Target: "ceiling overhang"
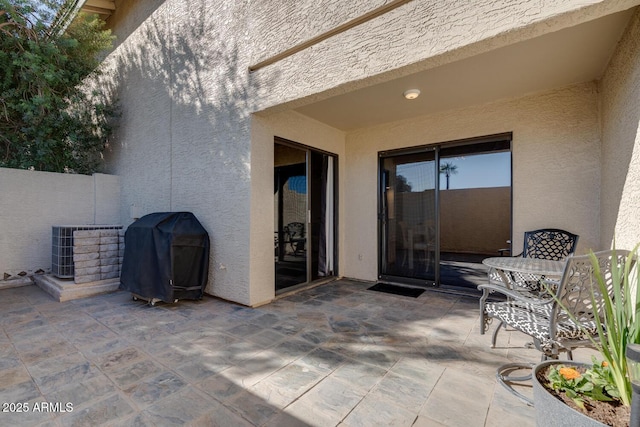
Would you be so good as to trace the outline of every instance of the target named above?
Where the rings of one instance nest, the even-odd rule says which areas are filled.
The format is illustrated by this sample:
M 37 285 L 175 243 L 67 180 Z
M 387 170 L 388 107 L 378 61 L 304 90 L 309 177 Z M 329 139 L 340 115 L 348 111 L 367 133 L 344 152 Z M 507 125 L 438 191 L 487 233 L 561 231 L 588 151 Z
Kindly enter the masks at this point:
M 367 87 L 295 108 L 300 113 L 341 130 L 348 131 L 394 121 L 485 103 L 596 80 L 601 78 L 618 43 L 633 14 L 633 9 L 603 17 L 592 21 L 441 66 Z M 418 89 L 422 92 L 418 98 L 408 101 L 402 94 L 409 89 Z

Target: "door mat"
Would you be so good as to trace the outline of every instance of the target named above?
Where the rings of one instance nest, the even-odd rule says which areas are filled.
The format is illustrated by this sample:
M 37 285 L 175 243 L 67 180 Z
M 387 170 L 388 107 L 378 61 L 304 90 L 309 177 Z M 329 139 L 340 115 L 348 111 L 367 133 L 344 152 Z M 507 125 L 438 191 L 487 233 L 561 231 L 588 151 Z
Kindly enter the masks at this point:
M 422 294 L 425 290 L 424 289 L 412 288 L 382 283 L 379 283 L 367 289 L 370 290 L 387 293 L 404 296 L 416 298 Z

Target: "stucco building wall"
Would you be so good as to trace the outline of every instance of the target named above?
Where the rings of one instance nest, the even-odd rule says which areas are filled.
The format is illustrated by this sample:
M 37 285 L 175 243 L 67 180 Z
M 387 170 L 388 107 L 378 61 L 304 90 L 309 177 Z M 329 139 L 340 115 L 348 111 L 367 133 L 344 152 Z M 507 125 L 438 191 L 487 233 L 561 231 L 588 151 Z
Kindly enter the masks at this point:
M 578 253 L 599 246 L 599 224 L 600 148 L 598 114 L 598 95 L 595 83 L 587 83 L 515 99 L 446 112 L 355 131 L 347 134 L 346 151 L 347 163 L 344 177 L 346 185 L 344 222 L 349 234 L 342 249 L 345 255 L 342 273 L 346 276 L 369 280 L 377 280 L 377 155 L 378 151 L 437 143 L 513 131 L 512 152 L 513 184 L 513 248 L 521 248 L 523 231 L 546 227 L 566 229 L 580 235 Z
M 294 107 L 431 68 L 591 20 L 634 6 L 638 0 L 565 1 L 509 0 L 472 5 L 451 0 L 443 2 L 417 0 L 251 74 L 247 67 L 387 2 L 381 1 L 221 2 L 174 0 L 140 0 L 121 7 L 109 21 L 119 38 L 115 49 L 105 62 L 106 75 L 102 83 L 113 90 L 123 109 L 114 145 L 108 155 L 109 172 L 121 176 L 122 196 L 120 219 L 125 226 L 143 214 L 160 211 L 190 210 L 201 220 L 211 236 L 211 272 L 207 293 L 251 306 L 273 298 L 273 136 L 277 136 L 339 154 L 339 262 L 341 275 L 375 281 L 377 269 L 376 237 L 377 151 L 513 131 L 514 199 L 514 246 L 518 248 L 523 230 L 553 225 L 581 234 L 580 250 L 599 246 L 600 139 L 597 88 L 591 83 L 359 130 L 347 134 L 290 111 Z M 622 107 L 627 101 L 616 100 L 612 104 Z
M 640 242 L 640 52 L 640 12 L 636 12 L 619 45 L 601 82 L 602 157 L 601 246 L 610 248 L 614 239 L 617 248 L 631 249 Z
M 603 0 L 599 1 L 511 0 L 476 2 L 413 0 L 384 15 L 330 38 L 252 74 L 252 78 L 257 84 L 255 96 L 258 110 L 272 108 L 279 110 L 294 107 L 470 57 L 627 9 L 637 4 L 634 0 L 615 1 Z M 293 2 L 257 2 L 252 4 L 249 11 L 252 51 L 250 60 L 253 65 L 388 2 L 363 0 L 346 2 L 339 0 L 323 1 L 304 0 Z
M 111 86 L 123 109 L 114 145 L 108 157 L 109 171 L 122 177 L 123 197 L 121 216 L 125 226 L 136 218 L 152 212 L 175 211 L 192 211 L 208 231 L 211 239 L 210 279 L 206 292 L 245 304 L 251 304 L 249 281 L 251 146 L 249 113 L 251 106 L 246 68 L 248 63 L 246 16 L 246 3 L 170 0 L 157 6 L 157 2 L 139 2 L 130 14 L 115 17 L 116 32 L 123 38 L 104 64 L 108 71 L 103 84 Z M 143 21 L 135 13 L 150 13 Z

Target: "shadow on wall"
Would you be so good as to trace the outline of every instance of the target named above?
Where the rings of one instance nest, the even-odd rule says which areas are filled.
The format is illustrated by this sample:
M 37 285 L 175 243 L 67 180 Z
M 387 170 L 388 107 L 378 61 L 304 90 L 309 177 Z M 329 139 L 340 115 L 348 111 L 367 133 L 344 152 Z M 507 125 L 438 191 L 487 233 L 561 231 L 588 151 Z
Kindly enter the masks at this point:
M 249 181 L 249 148 L 250 116 L 256 105 L 251 95 L 256 93 L 257 86 L 270 84 L 250 77 L 248 70 L 251 52 L 247 32 L 242 30 L 246 14 L 245 6 L 210 5 L 205 0 L 185 6 L 184 13 L 176 13 L 175 7 L 170 8 L 165 4 L 152 11 L 152 15 L 141 24 L 137 31 L 132 31 L 127 40 L 120 40 L 120 45 L 105 61 L 106 72 L 100 82 L 112 96 L 123 100 L 123 116 L 120 121 L 127 126 L 119 127 L 107 154 L 110 169 L 116 168 L 125 150 L 134 144 L 142 146 L 144 142 L 128 140 L 127 114 L 132 115 L 132 110 L 149 98 L 148 89 L 154 90 L 153 99 L 170 103 L 169 117 L 157 116 L 153 111 L 160 109 L 160 105 L 144 104 L 150 120 L 169 125 L 170 135 L 166 135 L 175 150 L 183 150 L 199 144 L 207 149 L 208 159 L 198 159 L 198 163 L 212 161 L 233 168 L 234 177 Z M 228 152 L 228 142 L 246 145 L 244 152 Z M 131 87 L 132 82 L 144 82 L 144 87 Z M 182 128 L 191 123 L 196 128 L 186 131 Z M 181 171 L 173 174 L 185 174 Z
M 138 28 L 144 24 L 145 20 L 149 17 L 167 1 L 165 0 L 148 1 L 119 2 L 117 7 L 113 14 L 107 20 L 107 27 L 112 28 L 113 33 L 116 37 L 113 48 L 115 50 L 122 42 L 127 40 L 132 33 Z
M 123 188 L 121 206 L 124 226 L 131 221 L 129 207 L 135 204 L 140 207 L 140 215 L 156 211 L 192 210 L 208 231 L 212 242 L 212 271 L 209 286 L 235 282 L 240 290 L 248 280 L 247 263 L 249 242 L 250 164 L 252 95 L 257 84 L 249 75 L 250 45 L 247 39 L 246 21 L 247 5 L 243 3 L 201 2 L 166 2 L 159 7 L 108 56 L 103 65 L 105 70 L 100 82 L 122 105 L 119 125 L 106 154 L 107 170 L 120 176 Z
M 239 45 L 242 41 L 223 33 L 227 26 L 203 1 L 180 14 L 166 6 L 160 7 L 133 32 L 106 60 L 107 73 L 102 78 L 102 84 L 110 89 L 112 95 L 124 100 L 121 133 L 117 134 L 108 154 L 111 167 L 116 167 L 124 149 L 134 144 L 142 147 L 147 141 L 128 141 L 128 131 L 133 126 L 144 126 L 140 123 L 128 124 L 127 119 L 134 114 L 133 110 L 149 99 L 170 103 L 169 115 L 164 117 L 161 104 L 144 104 L 149 120 L 169 125 L 170 134 L 166 135 L 170 143 L 176 146 L 199 143 L 208 145 L 208 149 L 214 149 L 217 142 L 232 132 L 237 133 L 243 126 L 249 128 L 246 122 L 251 110 L 251 105 L 248 73 L 241 63 Z M 189 122 L 198 128 L 190 136 L 199 136 L 208 141 L 199 141 L 186 137 L 178 129 Z M 248 153 L 240 159 L 230 159 L 239 165 L 246 165 L 248 158 Z M 224 151 L 218 150 L 220 156 L 224 156 Z M 132 86 L 142 82 L 143 86 Z
M 640 134 L 640 108 L 637 103 L 640 92 L 640 17 L 640 8 L 635 13 L 611 61 L 602 81 L 601 96 L 608 91 L 615 103 L 613 107 L 609 106 L 608 115 L 603 118 L 608 122 L 603 127 L 603 157 L 606 162 L 602 168 L 603 180 L 601 200 L 601 245 L 609 248 L 614 240 L 618 223 L 622 220 L 623 211 L 630 209 L 630 201 L 623 201 L 623 194 L 630 188 L 631 192 L 639 190 L 634 178 L 639 173 L 640 165 L 632 163 L 634 149 Z M 629 236 L 633 241 L 629 244 L 633 245 L 639 236 Z M 621 241 L 621 236 L 617 236 L 617 241 Z

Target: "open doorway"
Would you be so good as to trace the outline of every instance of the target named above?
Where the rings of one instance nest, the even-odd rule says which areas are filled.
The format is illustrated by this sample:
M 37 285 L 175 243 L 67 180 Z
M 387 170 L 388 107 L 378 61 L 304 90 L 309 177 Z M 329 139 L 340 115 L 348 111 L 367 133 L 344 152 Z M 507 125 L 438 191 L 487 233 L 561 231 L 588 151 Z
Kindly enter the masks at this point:
M 320 279 L 332 277 L 337 274 L 335 237 L 336 233 L 335 203 L 336 197 L 336 159 L 334 155 L 281 139 L 276 139 L 274 150 L 274 234 L 276 293 Z
M 507 246 L 511 236 L 511 133 L 380 153 L 379 234 L 379 280 L 418 285 L 443 286 L 454 288 L 475 289 L 477 285 L 486 281 L 486 270 L 481 263 L 483 258 L 509 252 Z

